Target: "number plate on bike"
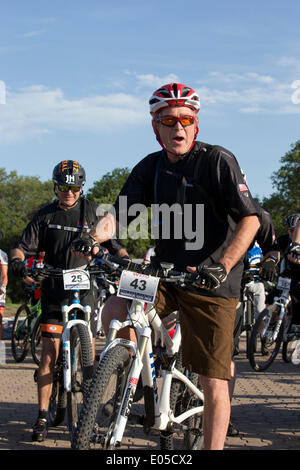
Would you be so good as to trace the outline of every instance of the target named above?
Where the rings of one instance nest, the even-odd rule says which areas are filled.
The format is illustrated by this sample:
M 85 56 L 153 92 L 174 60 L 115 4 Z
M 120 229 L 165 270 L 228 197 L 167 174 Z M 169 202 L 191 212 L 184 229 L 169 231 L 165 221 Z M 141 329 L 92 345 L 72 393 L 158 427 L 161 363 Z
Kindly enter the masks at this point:
M 117 295 L 124 298 L 140 300 L 149 303 L 153 303 L 155 299 L 159 278 L 154 277 L 129 271 L 123 271 L 120 280 Z
M 277 285 L 277 289 L 283 290 L 287 289 L 290 289 L 291 279 L 282 277 L 279 277 L 278 280 Z
M 82 269 L 70 269 L 68 270 L 64 270 L 63 273 L 64 289 L 67 290 L 89 290 L 90 288 L 90 280 L 89 273 L 86 271 Z

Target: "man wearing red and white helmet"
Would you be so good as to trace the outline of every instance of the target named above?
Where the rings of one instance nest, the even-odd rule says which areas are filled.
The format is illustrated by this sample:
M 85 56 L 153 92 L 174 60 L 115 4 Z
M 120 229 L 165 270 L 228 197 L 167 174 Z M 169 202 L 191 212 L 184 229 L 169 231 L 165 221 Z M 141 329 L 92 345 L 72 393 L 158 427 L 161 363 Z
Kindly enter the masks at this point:
M 150 107 L 150 112 L 153 118 L 152 125 L 158 141 L 163 148 L 168 154 L 170 161 L 175 162 L 189 152 L 194 145 L 196 137 L 198 133 L 198 119 L 197 114 L 200 108 L 200 99 L 197 93 L 193 89 L 181 84 L 172 83 L 162 87 L 154 92 L 149 101 Z
M 125 217 L 128 224 L 135 218 L 129 209 L 135 204 L 143 204 L 154 209 L 167 206 L 171 210 L 175 204 L 180 207 L 182 230 L 179 237 L 175 218 L 167 220 L 164 214 L 158 212 L 155 252 L 157 259 L 171 263 L 176 271 L 196 272 L 196 285 L 182 287 L 160 284 L 155 302 L 155 310 L 163 317 L 176 310 L 180 311 L 180 320 L 182 336 L 183 366 L 201 375 L 201 383 L 204 393 L 204 415 L 203 424 L 205 449 L 223 449 L 230 417 L 230 402 L 228 382 L 231 378 L 231 361 L 233 349 L 233 331 L 244 263 L 243 258 L 259 227 L 256 207 L 234 155 L 222 147 L 196 141 L 200 103 L 199 95 L 191 88 L 182 84 L 172 83 L 163 86 L 153 93 L 150 99 L 150 111 L 154 133 L 163 150 L 149 154 L 133 168 L 114 205 L 114 212 L 106 215 L 92 232 L 92 236 L 100 243 L 113 235 L 113 231 Z M 112 296 L 105 304 L 102 315 L 103 325 L 107 332 L 111 318 L 115 318 L 117 311 L 119 320 L 124 321 L 127 313 L 126 300 Z M 133 330 L 123 331 L 129 339 L 134 340 Z M 127 207 L 120 203 L 122 195 L 127 197 Z M 167 237 L 163 229 L 167 223 L 170 229 Z M 199 210 L 203 210 L 203 219 L 198 220 Z M 193 230 L 188 231 L 188 224 Z

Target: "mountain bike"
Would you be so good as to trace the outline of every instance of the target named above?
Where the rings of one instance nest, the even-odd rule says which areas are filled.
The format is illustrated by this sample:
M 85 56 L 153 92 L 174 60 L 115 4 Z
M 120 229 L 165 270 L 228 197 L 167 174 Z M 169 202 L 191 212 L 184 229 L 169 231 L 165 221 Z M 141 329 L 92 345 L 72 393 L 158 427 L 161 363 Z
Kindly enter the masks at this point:
M 265 371 L 274 361 L 280 349 L 281 344 L 283 343 L 283 358 L 288 363 L 288 350 L 289 343 L 293 338 L 289 331 L 291 322 L 290 301 L 290 290 L 291 280 L 289 276 L 289 271 L 284 271 L 278 278 L 276 287 L 278 295 L 274 297 L 274 302 L 261 312 L 257 319 L 253 328 L 250 340 L 249 357 L 249 361 L 252 368 L 256 371 Z
M 175 433 L 180 433 L 183 437 L 183 446 L 188 449 L 200 449 L 202 445 L 202 419 L 204 396 L 199 384 L 199 376 L 184 369 L 181 358 L 181 336 L 179 320 L 177 321 L 174 336 L 171 338 L 153 307 L 158 281 L 182 283 L 190 276 L 186 273 L 176 273 L 171 271 L 172 266 L 162 265 L 164 271 L 157 276 L 142 274 L 140 265 L 106 255 L 104 263 L 115 262 L 124 267 L 119 281 L 118 296 L 132 300 L 125 322 L 121 322 L 116 319 L 111 322 L 105 347 L 101 354 L 97 369 L 82 408 L 77 429 L 71 448 L 82 450 L 91 448 L 112 449 L 120 447 L 126 428 L 130 432 L 129 426 L 142 425 L 145 433 L 149 433 L 152 428 L 160 432 L 160 449 L 170 449 L 174 447 Z M 142 380 L 144 399 L 144 414 L 133 414 L 132 408 L 138 384 Z M 162 385 L 160 392 L 156 379 L 153 345 L 160 343 L 160 361 L 163 371 Z M 126 326 L 134 328 L 137 339 L 137 343 L 117 337 L 117 333 Z
M 11 343 L 11 348 L 12 354 L 16 362 L 22 362 L 26 357 L 30 347 L 35 340 L 35 347 L 31 347 L 32 356 L 35 362 L 39 365 L 39 356 L 36 347 L 38 345 L 40 318 L 42 312 L 41 309 L 41 302 L 39 298 L 36 302 L 34 296 L 35 290 L 35 286 L 28 287 L 25 287 L 24 291 L 25 293 L 26 303 L 20 306 L 16 312 L 12 328 Z
M 48 415 L 50 426 L 57 426 L 63 422 L 66 410 L 68 418 L 68 426 L 71 438 L 76 430 L 80 408 L 82 404 L 84 395 L 87 391 L 93 375 L 93 366 L 92 335 L 90 327 L 91 307 L 88 305 L 82 306 L 80 302 L 80 292 L 90 290 L 91 282 L 91 274 L 99 274 L 99 268 L 94 266 L 89 266 L 65 270 L 48 266 L 44 266 L 33 271 L 32 276 L 55 278 L 63 278 L 64 286 L 65 291 L 72 291 L 72 296 L 69 305 L 62 305 L 63 329 L 58 358 L 55 367 L 53 381 L 52 393 L 50 399 Z

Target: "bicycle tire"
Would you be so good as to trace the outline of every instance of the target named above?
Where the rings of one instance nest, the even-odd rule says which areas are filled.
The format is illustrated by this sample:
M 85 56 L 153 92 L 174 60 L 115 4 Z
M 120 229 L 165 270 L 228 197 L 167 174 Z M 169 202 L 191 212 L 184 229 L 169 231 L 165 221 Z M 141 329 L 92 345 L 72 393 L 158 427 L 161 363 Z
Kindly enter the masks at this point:
M 183 432 L 183 439 L 177 443 L 174 436 L 179 431 L 160 431 L 160 450 L 173 450 L 177 449 L 194 450 L 201 450 L 203 445 L 202 420 L 202 416 L 197 415 L 193 415 L 183 423 L 188 426 L 188 430 Z M 200 406 L 201 400 L 197 397 L 188 389 L 184 383 L 177 379 L 173 379 L 170 390 L 170 405 L 175 417 L 192 407 Z M 190 380 L 194 385 L 198 386 L 199 378 L 198 374 L 189 372 L 182 366 L 182 351 L 180 348 L 175 364 L 175 368 L 181 372 L 188 375 Z
M 81 412 L 77 428 L 72 444 L 72 449 L 82 450 L 86 450 L 90 449 L 92 439 L 95 445 L 99 443 L 99 448 L 105 449 L 109 448 L 110 434 L 113 429 L 121 403 L 131 363 L 130 355 L 128 349 L 120 345 L 117 345 L 108 351 L 99 364 L 84 402 Z
M 254 308 L 253 302 L 249 299 L 247 299 L 247 316 L 246 335 L 246 357 L 249 358 L 250 342 L 251 338 L 251 334 L 253 326 Z
M 48 419 L 49 425 L 55 427 L 60 425 L 64 421 L 67 405 L 67 393 L 64 387 L 63 369 L 62 346 L 60 349 L 59 356 L 55 366 L 54 376 L 53 381 L 52 388 L 52 392 L 50 397 L 48 413 Z
M 11 348 L 13 357 L 16 362 L 22 362 L 25 358 L 28 352 L 30 345 L 30 322 L 28 322 L 28 318 L 31 314 L 29 307 L 25 303 L 18 308 L 15 316 L 12 329 L 11 342 Z M 18 328 L 18 323 L 21 316 L 25 316 L 23 323 Z
M 70 336 L 71 371 L 71 378 L 72 390 L 67 393 L 67 406 L 68 424 L 70 435 L 72 440 L 77 427 L 78 419 L 84 398 L 88 390 L 92 380 L 93 374 L 93 358 L 92 345 L 88 329 L 85 325 L 79 324 L 71 329 Z
M 249 362 L 254 371 L 261 372 L 267 370 L 274 361 L 280 349 L 283 337 L 283 321 L 280 327 L 276 340 L 270 343 L 258 341 L 258 339 L 260 336 L 260 332 L 264 325 L 264 320 L 268 311 L 267 309 L 264 309 L 259 315 L 256 321 L 252 330 L 250 339 L 249 356 Z M 257 351 L 258 344 L 260 344 L 265 353 L 265 355 Z
M 40 364 L 41 350 L 41 316 L 39 316 L 36 321 L 32 332 L 31 339 L 31 351 L 32 357 L 35 363 L 38 365 Z

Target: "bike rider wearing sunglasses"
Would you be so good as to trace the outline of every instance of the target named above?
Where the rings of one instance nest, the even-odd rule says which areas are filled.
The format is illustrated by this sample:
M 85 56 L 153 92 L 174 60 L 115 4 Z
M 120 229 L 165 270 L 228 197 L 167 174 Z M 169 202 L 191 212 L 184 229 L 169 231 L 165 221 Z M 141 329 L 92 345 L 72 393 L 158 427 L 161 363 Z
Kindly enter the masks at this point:
M 197 278 L 195 286 L 181 288 L 160 283 L 154 307 L 159 315 L 164 316 L 179 309 L 182 334 L 183 365 L 201 375 L 201 383 L 204 393 L 204 449 L 223 449 L 230 417 L 230 401 L 228 385 L 233 347 L 233 331 L 243 269 L 243 256 L 254 238 L 259 226 L 257 211 L 234 154 L 223 148 L 196 141 L 200 103 L 199 95 L 191 88 L 182 84 L 170 83 L 155 91 L 149 102 L 153 129 L 162 150 L 148 155 L 135 166 L 118 196 L 127 196 L 126 213 L 128 224 L 135 218 L 128 213 L 132 204 L 141 203 L 147 206 L 154 204 L 171 206 L 177 202 L 191 227 L 197 227 L 197 209 L 204 206 L 204 220 L 197 232 L 203 231 L 203 244 L 194 243 L 183 229 L 181 238 L 176 237 L 175 226 L 170 227 L 170 235 L 167 240 L 160 229 L 167 220 L 160 214 L 155 250 L 158 259 L 174 264 L 174 270 L 194 272 Z M 114 205 L 114 211 L 104 217 L 89 237 L 82 241 L 81 251 L 97 250 L 95 243 L 101 243 L 113 234 L 124 214 L 118 197 Z M 110 320 L 119 312 L 121 321 L 126 317 L 126 300 L 113 296 L 106 304 L 103 311 L 103 325 L 107 330 Z M 186 220 L 182 217 L 183 227 Z M 128 331 L 129 338 L 134 339 Z
M 68 269 L 79 267 L 84 264 L 80 258 L 74 256 L 71 247 L 73 240 L 89 232 L 97 223 L 99 219 L 96 213 L 98 205 L 84 198 L 83 189 L 86 179 L 85 169 L 77 162 L 72 160 L 65 160 L 56 165 L 53 171 L 52 179 L 57 200 L 51 204 L 39 210 L 35 215 L 24 231 L 11 253 L 11 265 L 12 271 L 16 276 L 25 277 L 25 267 L 24 260 L 41 252 L 45 252 L 45 263 L 57 268 Z M 55 363 L 57 359 L 63 326 L 61 308 L 61 304 L 69 304 L 71 293 L 64 290 L 62 279 L 44 279 L 42 287 L 42 317 L 41 321 L 42 337 L 42 350 L 41 361 L 37 375 L 39 414 L 33 429 L 32 440 L 37 441 L 43 441 L 47 434 L 47 414 L 52 388 L 52 380 Z M 94 339 L 96 334 L 96 322 L 97 294 L 93 289 L 89 291 L 81 291 L 81 305 L 91 305 L 91 327 Z M 117 240 L 109 240 L 104 246 L 112 253 L 121 256 L 128 254 Z

